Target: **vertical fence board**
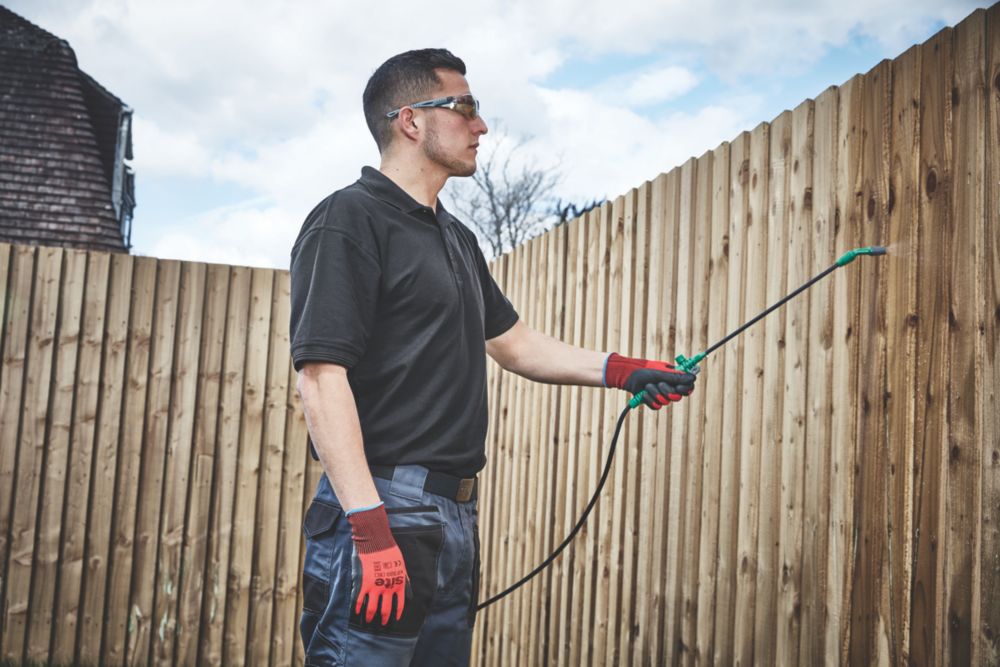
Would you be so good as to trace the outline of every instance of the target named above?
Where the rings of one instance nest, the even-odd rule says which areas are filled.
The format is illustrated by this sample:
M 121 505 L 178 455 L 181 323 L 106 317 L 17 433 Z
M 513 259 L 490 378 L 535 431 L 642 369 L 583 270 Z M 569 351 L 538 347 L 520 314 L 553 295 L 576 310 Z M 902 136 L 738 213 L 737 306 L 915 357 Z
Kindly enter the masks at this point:
M 731 407 L 722 413 L 722 440 L 726 447 L 726 455 L 722 457 L 720 476 L 719 534 L 715 621 L 715 664 L 731 664 L 735 663 L 735 616 L 739 562 L 740 481 L 742 473 L 742 453 L 739 441 L 742 391 L 740 380 L 743 375 L 744 338 L 740 335 L 719 351 L 724 357 L 724 404 Z M 728 251 L 727 300 L 725 318 L 725 332 L 734 331 L 744 320 L 744 307 L 747 285 L 744 279 L 747 256 L 746 244 L 750 164 L 749 157 L 750 135 L 744 132 L 731 143 L 728 178 Z
M 118 441 L 119 453 L 116 464 L 111 543 L 109 551 L 104 630 L 102 645 L 102 661 L 114 664 L 124 664 L 130 617 L 134 620 L 129 602 L 132 577 L 138 496 L 140 489 L 140 466 L 143 447 L 147 397 L 151 358 L 151 344 L 157 275 L 157 262 L 150 258 L 137 258 L 134 263 L 125 385 L 127 389 L 122 392 L 122 430 Z
M 983 325 L 981 336 L 984 343 L 983 358 L 984 389 L 982 399 L 983 430 L 982 481 L 982 536 L 980 554 L 982 572 L 980 626 L 973 631 L 980 634 L 982 664 L 1000 665 L 1000 406 L 996 395 L 1000 390 L 1000 364 L 997 360 L 997 341 L 1000 324 L 1000 241 L 997 237 L 995 216 L 1000 210 L 1000 5 L 994 5 L 987 12 L 986 84 L 987 88 L 986 138 L 985 217 L 981 220 L 983 300 L 981 304 Z
M 273 519 L 276 510 L 280 516 L 285 433 L 288 369 L 291 362 L 289 352 L 290 285 L 288 273 L 274 272 L 271 305 L 269 351 L 267 355 L 267 371 L 260 478 L 257 500 L 253 548 L 254 555 L 250 591 L 250 613 L 248 629 L 247 663 L 254 665 L 266 665 L 270 660 L 274 587 L 277 568 L 278 526 Z
M 576 540 L 572 597 L 580 614 L 571 629 L 569 664 L 585 664 L 589 658 L 592 640 L 593 602 L 592 577 L 597 513 L 601 510 L 596 505 L 593 512 Z M 603 340 L 602 320 L 595 318 L 603 266 L 603 254 L 606 249 L 606 226 L 602 224 L 603 208 L 591 210 L 582 222 L 586 228 L 585 243 L 580 249 L 585 255 L 583 278 L 586 290 L 583 300 L 585 316 L 581 320 L 581 338 L 585 348 L 602 349 L 597 340 Z M 595 453 L 596 443 L 593 427 L 597 421 L 593 413 L 601 408 L 595 401 L 596 391 L 581 390 L 579 461 L 578 483 L 581 494 L 589 495 L 595 490 L 597 478 L 593 467 L 599 453 Z
M 500 401 L 506 384 L 502 369 L 497 364 L 488 362 L 488 378 L 491 404 L 489 433 L 487 443 L 488 463 L 480 480 L 479 512 L 483 519 L 481 523 L 481 572 L 485 575 L 493 571 L 495 560 L 496 547 L 499 541 L 496 537 L 500 510 L 505 503 L 491 500 L 502 497 L 497 490 L 501 488 L 502 472 L 505 468 L 503 437 L 503 417 L 506 413 L 506 407 Z M 477 655 L 484 664 L 487 657 L 493 655 L 489 651 L 495 605 L 477 616 L 477 630 L 474 636 L 473 656 Z M 498 286 L 509 295 L 506 289 L 506 268 L 509 261 L 509 254 L 494 260 L 492 271 Z M 492 595 L 496 583 L 494 577 L 480 576 L 480 600 L 484 601 Z
M 39 506 L 43 496 L 45 447 L 48 430 L 52 371 L 55 361 L 57 325 L 63 257 L 63 250 L 56 248 L 39 248 L 37 255 L 28 338 L 25 350 L 25 370 L 21 424 L 17 439 L 18 458 L 15 476 L 16 488 L 11 508 L 10 531 L 10 555 L 7 567 L 6 605 L 2 635 L 4 653 L 19 661 L 22 654 L 30 654 L 28 630 L 34 610 L 30 607 Z M 43 609 L 38 614 L 49 615 L 52 609 Z
M 306 467 L 310 460 L 306 443 L 309 437 L 301 400 L 295 386 L 298 375 L 289 361 L 288 368 L 288 394 L 285 404 L 285 446 L 281 488 L 281 516 L 285 518 L 278 527 L 278 549 L 277 572 L 274 585 L 274 618 L 272 622 L 274 630 L 271 637 L 271 664 L 278 666 L 292 664 L 296 646 L 303 644 L 298 639 L 299 608 L 295 597 L 304 555 L 299 549 L 299 538 L 302 522 L 302 495 L 305 488 Z
M 888 455 L 879 427 L 884 423 L 886 362 L 885 357 L 885 298 L 884 273 L 880 260 L 866 261 L 864 257 L 855 270 L 860 280 L 859 359 L 857 435 L 855 440 L 860 464 L 856 472 L 857 490 L 854 500 L 854 515 L 858 533 L 852 594 L 851 641 L 851 661 L 873 662 L 896 661 L 889 653 L 891 618 L 888 601 L 888 546 L 885 538 L 888 527 L 886 523 Z M 862 142 L 860 180 L 856 189 L 855 208 L 862 230 L 861 246 L 884 244 L 888 199 L 889 130 L 891 83 L 891 69 L 889 61 L 884 61 L 865 76 L 865 96 L 862 108 L 861 129 Z
M 519 442 L 517 435 L 523 385 L 519 378 L 511 376 L 505 406 L 508 406 L 504 421 L 504 441 L 506 453 L 506 467 L 502 495 L 511 501 L 503 503 L 503 510 L 498 528 L 498 573 L 494 575 L 496 588 L 494 593 L 498 593 L 514 582 L 515 571 L 512 567 L 517 560 L 511 557 L 516 539 L 512 525 L 516 520 L 514 515 L 521 493 L 516 487 L 517 469 L 520 459 Z M 492 631 L 496 648 L 496 664 L 510 656 L 510 643 L 513 634 L 510 630 L 512 602 L 518 598 L 507 597 L 496 610 L 497 619 Z M 512 295 L 512 301 L 526 323 L 531 324 L 526 319 L 529 315 L 525 296 L 522 266 L 525 253 L 521 252 L 511 257 L 507 278 L 507 293 Z
M 767 399 L 762 405 L 759 444 L 759 491 L 757 528 L 756 593 L 753 655 L 759 664 L 774 664 L 776 660 L 776 634 L 775 619 L 777 610 L 780 483 L 782 460 L 782 417 L 785 395 L 783 388 L 785 357 L 783 340 L 788 309 L 802 307 L 800 302 L 778 309 L 755 327 L 763 328 L 762 390 Z M 791 162 L 792 121 L 790 112 L 785 111 L 771 123 L 768 162 L 770 166 L 766 188 L 762 194 L 767 208 L 764 223 L 766 266 L 765 304 L 775 304 L 787 291 L 786 245 L 789 212 L 788 197 Z M 763 279 L 765 272 L 759 276 L 748 273 L 748 280 Z
M 976 384 L 977 367 L 981 373 L 981 361 L 977 352 L 978 324 L 976 295 L 983 276 L 976 276 L 977 233 L 978 221 L 984 215 L 983 205 L 985 52 L 985 11 L 978 10 L 957 26 L 954 32 L 954 79 L 952 85 L 953 125 L 953 179 L 951 183 L 951 205 L 954 213 L 948 269 L 951 275 L 953 297 L 949 312 L 949 340 L 947 490 L 945 509 L 947 518 L 945 587 L 947 604 L 946 662 L 955 665 L 974 664 L 973 628 L 980 612 L 973 603 L 977 600 L 980 571 L 976 554 L 981 513 L 979 490 L 981 444 L 976 441 L 977 424 L 981 424 L 980 397 Z
M 598 555 L 599 585 L 597 599 L 597 637 L 599 648 L 595 647 L 595 660 L 611 665 L 617 658 L 617 632 L 621 625 L 623 611 L 620 606 L 621 579 L 622 573 L 621 560 L 623 493 L 618 493 L 606 499 L 600 524 L 601 536 Z M 632 256 L 632 234 L 626 214 L 626 199 L 630 194 L 614 199 L 611 210 L 612 242 L 609 262 L 610 278 L 608 288 L 608 338 L 606 346 L 609 350 L 627 350 L 630 343 L 629 309 L 631 288 L 629 264 Z M 615 392 L 603 392 L 606 416 L 603 447 L 606 454 L 611 445 L 608 426 L 621 410 L 621 397 Z M 615 489 L 622 489 L 627 472 L 627 455 L 615 457 L 612 479 Z M 623 451 L 627 450 L 631 432 L 625 424 L 620 432 L 619 445 Z
M 679 509 L 674 501 L 675 485 L 673 462 L 674 449 L 671 437 L 675 411 L 668 409 L 665 419 L 660 415 L 656 424 L 658 441 L 656 465 L 658 483 L 655 492 L 654 506 L 660 512 L 653 529 L 653 613 L 650 625 L 653 641 L 650 651 L 653 663 L 661 663 L 674 648 L 674 644 L 668 644 L 668 629 L 672 624 L 674 586 L 670 583 L 675 580 L 669 569 L 669 554 L 675 551 L 677 542 L 676 523 Z M 674 249 L 678 247 L 679 229 L 678 219 L 680 179 L 679 170 L 675 169 L 656 180 L 662 186 L 654 189 L 654 213 L 664 230 L 662 241 L 666 261 L 662 267 L 659 293 L 660 305 L 661 349 L 657 357 L 669 357 L 671 351 L 678 348 L 676 341 L 676 292 L 679 253 Z
M 588 324 L 586 348 L 602 350 L 607 350 L 606 327 L 608 315 L 607 302 L 608 267 L 606 259 L 609 255 L 611 205 L 606 203 L 591 214 L 590 224 L 593 235 L 588 247 L 588 297 L 587 308 L 593 315 Z M 580 656 L 570 655 L 574 665 L 587 663 L 599 656 L 597 623 L 601 620 L 595 616 L 596 587 L 599 580 L 599 573 L 596 568 L 601 519 L 605 509 L 598 502 L 588 521 L 586 532 L 586 550 L 583 560 L 583 574 L 574 578 L 582 588 L 582 615 L 579 632 Z M 596 489 L 604 454 L 603 444 L 604 422 L 604 399 L 600 392 L 590 392 L 584 400 L 590 403 L 590 422 L 588 432 L 588 469 L 586 488 Z
M 657 437 L 657 412 L 641 410 L 634 418 L 640 419 L 639 456 L 640 460 L 639 496 L 636 502 L 638 535 L 636 544 L 637 556 L 635 596 L 637 611 L 631 658 L 634 663 L 647 664 L 652 661 L 650 650 L 658 633 L 656 626 L 652 622 L 655 599 L 651 595 L 654 580 L 659 578 L 659 573 L 653 571 L 654 550 L 653 546 L 654 526 L 660 518 L 660 508 L 655 505 L 657 451 L 663 446 Z M 664 231 L 661 217 L 654 212 L 661 203 L 663 177 L 652 183 L 647 182 L 640 188 L 638 206 L 638 222 L 644 228 L 647 250 L 645 258 L 645 312 L 641 314 L 646 324 L 636 328 L 643 345 L 635 351 L 644 358 L 659 358 L 662 336 L 660 285 L 663 271 L 663 243 Z
M 761 454 L 764 360 L 764 331 L 762 327 L 751 327 L 741 336 L 744 340 L 740 431 L 740 484 L 736 605 L 736 618 L 741 620 L 735 626 L 734 659 L 741 665 L 752 664 L 754 656 L 754 623 L 756 604 L 758 560 L 759 474 Z M 746 255 L 744 297 L 744 308 L 748 318 L 766 308 L 766 286 L 769 270 L 766 254 L 767 234 L 768 153 L 770 142 L 770 127 L 764 123 L 754 129 L 750 137 L 745 249 Z
M 242 402 L 249 322 L 252 272 L 248 268 L 234 267 L 231 272 L 225 330 L 222 383 L 220 399 L 218 433 L 209 537 L 206 565 L 204 598 L 202 602 L 199 647 L 200 661 L 210 664 L 220 664 L 223 660 L 223 640 L 226 618 L 235 496 L 242 418 Z
M 286 395 L 280 407 L 284 412 L 284 433 L 276 436 L 284 445 L 282 456 L 282 474 L 279 516 L 284 517 L 278 526 L 276 568 L 274 590 L 273 617 L 270 635 L 270 664 L 278 667 L 292 663 L 293 647 L 297 642 L 297 624 L 296 590 L 298 586 L 301 556 L 299 549 L 299 536 L 302 519 L 301 509 L 305 468 L 309 460 L 306 445 L 308 435 L 301 404 L 296 388 L 296 375 L 288 357 L 284 355 L 288 347 L 282 353 L 286 378 Z M 279 293 L 283 299 L 290 299 L 289 275 L 282 273 L 277 277 Z M 275 326 L 282 326 L 281 332 L 287 341 L 289 314 L 282 310 L 276 315 Z
M 688 505 L 687 490 L 688 465 L 687 430 L 688 406 L 683 402 L 670 405 L 671 424 L 668 431 L 669 453 L 669 521 L 667 535 L 664 592 L 663 658 L 672 663 L 681 659 L 681 631 L 683 596 L 682 585 L 685 547 L 687 536 L 685 522 Z M 690 267 L 693 241 L 692 218 L 692 206 L 694 201 L 695 163 L 692 157 L 680 168 L 671 205 L 674 214 L 672 220 L 677 229 L 675 280 L 673 285 L 671 302 L 674 335 L 669 349 L 690 350 L 691 288 Z
M 515 577 L 519 578 L 532 569 L 540 559 L 539 552 L 544 523 L 543 482 L 544 478 L 545 440 L 542 436 L 544 429 L 541 418 L 548 408 L 545 400 L 546 386 L 532 382 L 528 386 L 525 408 L 526 422 L 525 463 L 526 467 L 524 479 L 527 483 L 526 505 L 523 516 L 527 519 L 524 534 L 523 554 Z M 527 584 L 519 597 L 521 629 L 519 633 L 519 662 L 524 665 L 533 663 L 532 651 L 538 642 L 538 624 L 537 615 L 541 590 L 544 586 L 545 577 L 535 577 Z M 546 290 L 548 283 L 547 271 L 540 270 L 531 281 L 532 324 L 538 331 L 546 332 Z M 548 235 L 540 235 L 530 242 L 533 247 L 531 267 L 548 267 L 547 256 Z
M 565 510 L 558 528 L 558 538 L 561 542 L 572 530 L 583 507 L 581 500 L 583 487 L 578 478 L 583 440 L 580 431 L 580 407 L 583 389 L 573 386 L 564 388 L 560 396 L 559 414 L 562 418 L 560 426 L 561 441 L 556 445 L 562 450 L 564 499 Z M 578 346 L 583 345 L 583 331 L 584 305 L 587 295 L 586 288 L 587 226 L 581 217 L 566 224 L 566 265 L 563 340 Z M 567 664 L 569 660 L 570 641 L 567 633 L 573 620 L 575 595 L 573 572 L 577 557 L 578 539 L 574 539 L 559 558 L 558 568 L 553 576 L 559 599 L 559 616 L 557 622 L 557 631 L 553 633 L 554 645 L 549 657 L 549 664 Z
M 702 505 L 702 491 L 704 487 L 705 433 L 706 405 L 700 394 L 696 400 L 685 400 L 687 429 L 686 445 L 687 453 L 687 481 L 685 494 L 688 499 L 685 519 L 684 572 L 680 587 L 682 596 L 680 646 L 687 664 L 693 664 L 701 659 L 698 649 L 698 624 L 699 577 L 701 544 L 708 536 L 703 533 L 702 517 L 705 509 Z M 712 241 L 712 216 L 713 154 L 709 152 L 702 155 L 694 164 L 691 209 L 692 238 L 689 271 L 690 303 L 686 355 L 691 356 L 707 348 L 707 331 L 712 294 L 706 289 L 707 278 L 710 274 L 710 245 Z
M 187 511 L 185 522 L 176 617 L 178 630 L 176 660 L 180 665 L 195 664 L 197 658 L 201 605 L 205 582 L 205 557 L 207 550 L 216 445 L 224 340 L 230 269 L 221 265 L 207 265 L 205 273 L 204 304 L 201 325 L 201 334 L 194 419 Z
M 60 542 L 73 417 L 72 412 L 81 324 L 81 306 L 83 302 L 87 259 L 86 252 L 68 249 L 63 254 L 59 304 L 52 374 L 53 383 L 49 392 L 50 407 L 46 419 L 42 473 L 43 478 L 37 521 L 38 528 L 34 556 L 27 649 L 26 660 L 42 662 L 49 658 L 59 564 Z
M 644 430 L 647 421 L 637 415 L 630 418 L 635 422 L 629 445 L 629 488 L 625 502 L 626 522 L 625 527 L 624 554 L 627 559 L 624 572 L 623 608 L 629 613 L 629 621 L 621 631 L 619 655 L 622 663 L 629 664 L 636 662 L 643 643 L 646 630 L 644 625 L 648 617 L 648 572 L 644 575 L 648 554 L 642 551 L 642 509 L 646 502 L 648 471 L 651 461 L 646 455 L 647 436 Z M 647 180 L 634 193 L 634 202 L 630 197 L 631 209 L 627 214 L 635 226 L 634 257 L 634 281 L 632 312 L 632 341 L 630 347 L 631 354 L 649 359 L 647 332 L 653 324 L 646 319 L 651 281 L 659 277 L 650 271 L 650 231 L 649 218 L 650 184 Z M 643 585 L 639 585 L 639 579 L 643 577 Z
M 630 664 L 634 662 L 640 636 L 639 617 L 647 602 L 643 590 L 636 589 L 642 555 L 639 551 L 639 509 L 644 503 L 642 480 L 643 451 L 646 441 L 642 430 L 643 420 L 636 415 L 630 418 L 633 422 L 631 436 L 627 443 L 628 468 L 627 489 L 623 491 L 625 520 L 624 526 L 622 604 L 623 614 L 627 614 L 619 632 L 618 656 L 621 663 Z M 649 324 L 645 319 L 649 288 L 649 233 L 648 218 L 649 184 L 647 181 L 626 197 L 626 220 L 633 230 L 633 282 L 631 302 L 630 354 L 646 358 L 646 332 Z M 618 399 L 625 402 L 627 397 Z
M 887 506 L 889 528 L 890 580 L 893 647 L 909 646 L 909 624 L 912 576 L 913 486 L 912 467 L 915 418 L 914 391 L 916 366 L 917 280 L 915 257 L 917 248 L 919 197 L 919 137 L 918 112 L 920 64 L 919 48 L 913 47 L 892 63 L 892 140 L 888 222 L 886 240 L 890 254 L 885 258 L 887 315 L 886 388 L 888 399 L 883 447 L 889 450 L 890 501 Z
M 13 247 L 9 261 L 10 276 L 5 294 L 5 310 L 3 322 L 3 372 L 0 378 L 0 442 L 18 444 L 28 344 L 28 327 L 32 306 L 32 287 L 36 249 L 27 247 Z M 18 495 L 19 477 L 17 468 L 19 447 L 0 447 L 0 592 L 3 602 L 0 614 L 4 622 L 0 634 L 0 658 L 20 661 L 23 636 L 15 642 L 9 635 L 9 603 L 8 585 L 11 568 L 12 542 L 10 531 L 15 501 Z
M 830 486 L 831 415 L 833 399 L 830 384 L 833 373 L 833 280 L 827 280 L 810 288 L 809 307 L 808 369 L 805 381 L 807 398 L 807 436 L 803 443 L 805 458 L 802 541 L 800 642 L 798 655 L 801 663 L 817 665 L 823 663 L 825 655 L 823 639 L 827 622 L 827 587 Z M 812 178 L 802 201 L 807 227 L 803 232 L 809 252 L 808 276 L 816 275 L 836 261 L 834 238 L 838 221 L 833 173 L 836 168 L 838 91 L 832 86 L 817 97 L 814 107 L 814 128 L 811 154 Z
M 514 583 L 522 574 L 527 536 L 524 525 L 528 522 L 528 489 L 527 477 L 530 466 L 530 398 L 534 388 L 520 377 L 515 380 L 517 388 L 514 418 L 510 424 L 513 430 L 512 489 L 512 506 L 507 525 L 508 545 L 508 557 L 506 582 Z M 503 636 L 507 649 L 504 660 L 514 662 L 520 660 L 524 635 L 521 624 L 523 598 L 531 590 L 523 587 L 506 599 Z M 528 267 L 534 265 L 533 261 L 538 246 L 533 240 L 526 243 L 513 278 L 519 296 L 518 301 L 525 315 L 525 321 L 530 326 L 535 326 L 536 301 L 532 289 L 536 281 L 528 279 Z
M 856 416 L 851 397 L 856 396 L 858 280 L 856 272 L 851 271 L 845 276 L 838 276 L 833 282 L 833 363 L 831 419 L 830 488 L 839 490 L 831 499 L 829 515 L 828 570 L 827 604 L 828 614 L 825 642 L 825 652 L 828 662 L 838 664 L 846 662 L 845 647 L 850 627 L 850 584 L 852 577 L 854 539 L 853 503 L 855 467 L 854 445 Z M 854 188 L 858 165 L 860 103 L 863 91 L 863 78 L 855 77 L 841 86 L 838 100 L 835 205 L 833 246 L 838 254 L 858 246 L 860 238 L 859 223 L 853 211 Z
M 502 499 L 492 510 L 492 524 L 487 543 L 489 552 L 484 571 L 484 581 L 487 599 L 498 593 L 509 583 L 504 574 L 506 562 L 503 558 L 508 540 L 506 529 L 511 504 L 505 501 L 511 495 L 510 474 L 513 459 L 510 423 L 514 420 L 512 414 L 517 383 L 512 375 L 502 375 L 500 381 L 501 395 L 495 410 L 499 411 L 496 431 L 497 453 L 493 461 L 497 467 L 496 480 L 492 497 Z M 498 602 L 486 610 L 485 619 L 489 632 L 488 648 L 492 648 L 490 664 L 496 665 L 502 652 L 503 628 L 503 617 L 507 604 Z M 519 313 L 519 317 L 523 319 L 519 301 L 514 289 L 513 274 L 516 268 L 513 253 L 503 256 L 503 279 L 500 285 Z
M 946 439 L 948 306 L 950 293 L 949 276 L 940 258 L 948 256 L 950 242 L 947 185 L 950 181 L 951 59 L 952 30 L 944 29 L 921 46 L 920 165 L 920 222 L 918 296 L 922 311 L 917 330 L 916 434 L 919 440 L 915 445 L 915 503 L 914 530 L 915 550 L 910 659 L 919 664 L 942 664 L 944 617 L 943 561 L 938 546 L 944 542 L 940 524 L 943 519 L 944 450 Z
M 53 612 L 52 645 L 49 657 L 54 664 L 70 664 L 74 659 L 85 559 L 85 552 L 88 529 L 88 509 L 91 497 L 90 490 L 97 437 L 97 421 L 100 391 L 102 346 L 104 335 L 111 254 L 93 252 L 87 257 L 86 280 L 82 295 L 79 352 L 79 360 L 74 372 L 75 395 L 66 401 L 72 401 L 71 441 L 65 490 L 58 582 Z
M 614 641 L 613 634 L 618 618 L 611 619 L 612 610 L 611 597 L 618 587 L 611 584 L 618 577 L 617 564 L 612 561 L 612 543 L 614 539 L 614 496 L 605 499 L 596 518 L 596 573 L 594 603 L 594 632 L 592 661 L 599 664 L 607 661 L 607 649 Z M 624 231 L 623 209 L 625 200 L 620 196 L 609 205 L 605 205 L 602 220 L 607 224 L 610 236 L 608 249 L 604 255 L 607 280 L 602 287 L 606 327 L 604 343 L 599 346 L 604 349 L 621 349 L 622 320 L 621 316 Z M 609 426 L 618 412 L 618 406 L 611 397 L 612 392 L 602 392 L 595 398 L 603 404 L 604 420 L 595 425 L 596 447 L 600 452 L 597 468 L 600 472 L 609 448 L 610 438 Z M 628 438 L 623 427 L 622 439 Z M 619 460 L 616 465 L 623 465 Z
M 165 446 L 166 453 L 163 477 L 163 501 L 158 505 L 160 547 L 157 551 L 150 661 L 168 665 L 175 661 L 175 646 L 179 632 L 186 638 L 186 628 L 178 625 L 177 608 L 183 575 L 182 562 L 185 517 L 188 503 L 199 358 L 201 346 L 205 287 L 205 264 L 183 263 L 180 268 L 178 301 L 175 307 L 177 321 L 171 374 L 170 405 Z
M 161 259 L 157 272 L 146 408 L 135 524 L 135 546 L 128 617 L 126 659 L 128 664 L 146 664 L 151 660 L 152 638 L 159 629 L 154 618 L 157 590 L 157 556 L 160 546 L 160 525 L 170 421 L 171 393 L 180 282 L 180 262 Z
M 255 524 L 267 377 L 268 347 L 274 272 L 263 269 L 252 269 L 249 319 L 246 331 L 247 341 L 246 361 L 243 385 L 243 408 L 241 416 L 231 539 L 229 557 L 229 570 L 225 625 L 223 644 L 223 662 L 228 665 L 243 665 L 246 658 Z
M 784 332 L 778 332 L 784 339 L 785 360 L 782 384 L 784 396 L 780 445 L 780 491 L 778 507 L 778 566 L 775 573 L 777 588 L 776 615 L 776 660 L 783 664 L 799 664 L 799 641 L 802 597 L 803 525 L 806 469 L 805 457 L 808 444 L 807 427 L 810 303 L 813 295 L 807 291 L 788 304 Z M 788 183 L 786 290 L 791 291 L 808 280 L 809 246 L 807 242 L 812 206 L 814 104 L 810 99 L 793 109 L 791 121 L 790 162 L 786 164 Z
M 116 254 L 111 257 L 104 335 L 93 466 L 90 487 L 90 506 L 88 510 L 83 577 L 77 638 L 77 659 L 84 663 L 98 664 L 102 657 L 102 639 L 109 614 L 108 584 L 112 569 L 111 560 L 113 540 L 117 539 L 114 513 L 118 487 L 117 476 L 124 410 L 123 397 L 127 394 L 134 395 L 134 391 L 125 391 L 129 386 L 130 321 L 132 317 L 133 279 L 137 277 L 141 280 L 147 276 L 149 264 L 141 261 L 139 276 L 132 275 L 137 262 L 130 256 Z M 142 307 L 148 312 L 151 296 Z M 139 283 L 140 291 L 149 284 Z M 140 319 L 149 317 L 140 313 Z
M 723 492 L 723 459 L 731 456 L 732 452 L 728 442 L 724 443 L 722 434 L 723 414 L 728 411 L 724 401 L 725 355 L 719 354 L 711 361 L 710 375 L 705 375 L 695 400 L 699 405 L 704 431 L 704 445 L 702 465 L 701 512 L 701 535 L 698 565 L 696 613 L 697 639 L 695 649 L 696 663 L 705 664 L 716 661 L 715 636 L 717 577 L 719 562 L 721 496 Z M 724 143 L 714 150 L 711 163 L 710 214 L 705 221 L 710 227 L 707 249 L 707 298 L 703 308 L 705 338 L 698 349 L 703 350 L 725 337 L 725 319 L 730 299 L 727 288 L 730 265 L 731 242 L 728 232 L 730 189 L 730 144 Z
M 569 391 L 565 387 L 549 386 L 546 390 L 548 394 L 547 404 L 551 412 L 551 419 L 546 420 L 546 433 L 543 443 L 546 448 L 546 499 L 543 505 L 542 523 L 547 526 L 539 562 L 548 556 L 564 538 L 561 528 L 566 511 L 565 502 L 565 484 L 566 478 L 565 461 L 568 447 L 562 446 L 567 431 L 566 416 L 561 409 L 563 396 Z M 548 289 L 549 335 L 561 340 L 566 338 L 565 318 L 567 257 L 566 253 L 568 230 L 563 224 L 548 235 L 549 247 L 550 283 Z M 542 635 L 544 639 L 537 648 L 535 659 L 536 664 L 545 664 L 558 640 L 559 590 L 557 575 L 562 576 L 562 558 L 558 558 L 559 566 L 546 572 L 546 589 L 540 602 L 544 616 Z
M 616 495 L 621 497 L 621 506 L 614 519 L 621 524 L 620 533 L 616 526 L 615 532 L 618 542 L 618 556 L 612 560 L 618 565 L 620 579 L 617 583 L 616 606 L 620 620 L 612 636 L 616 642 L 609 652 L 619 664 L 630 662 L 630 640 L 636 620 L 633 598 L 633 589 L 635 578 L 635 521 L 634 512 L 638 479 L 639 454 L 638 449 L 641 445 L 641 420 L 628 418 L 621 434 L 620 451 L 616 456 L 622 465 L 622 483 Z M 622 293 L 622 331 L 620 337 L 620 349 L 627 349 L 629 356 L 638 356 L 642 347 L 642 335 L 644 324 L 643 293 L 645 289 L 645 235 L 639 227 L 637 189 L 634 188 L 625 194 L 623 215 L 624 229 Z M 608 391 L 619 414 L 627 402 L 628 396 L 615 391 Z

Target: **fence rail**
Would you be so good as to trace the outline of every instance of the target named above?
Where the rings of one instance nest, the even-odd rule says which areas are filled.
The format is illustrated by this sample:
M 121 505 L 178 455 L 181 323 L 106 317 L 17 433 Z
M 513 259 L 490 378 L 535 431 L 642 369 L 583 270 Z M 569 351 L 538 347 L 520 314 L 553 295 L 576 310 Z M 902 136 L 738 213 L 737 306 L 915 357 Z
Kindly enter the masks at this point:
M 865 258 L 838 272 L 707 359 L 694 396 L 661 412 L 636 411 L 627 420 L 608 489 L 581 535 L 545 574 L 479 616 L 473 660 L 486 665 L 715 663 L 722 664 L 1000 664 L 1000 368 L 996 360 L 1000 303 L 1000 6 L 995 6 L 880 65 L 496 260 L 494 273 L 529 325 L 580 346 L 659 358 L 698 352 L 857 245 L 888 245 L 887 258 Z M 0 660 L 80 664 L 303 664 L 297 633 L 302 516 L 321 471 L 307 456 L 305 428 L 288 354 L 288 276 L 285 272 L 0 244 Z M 481 478 L 483 600 L 542 560 L 570 529 L 597 481 L 623 396 L 620 392 L 533 384 L 491 367 L 489 463 Z

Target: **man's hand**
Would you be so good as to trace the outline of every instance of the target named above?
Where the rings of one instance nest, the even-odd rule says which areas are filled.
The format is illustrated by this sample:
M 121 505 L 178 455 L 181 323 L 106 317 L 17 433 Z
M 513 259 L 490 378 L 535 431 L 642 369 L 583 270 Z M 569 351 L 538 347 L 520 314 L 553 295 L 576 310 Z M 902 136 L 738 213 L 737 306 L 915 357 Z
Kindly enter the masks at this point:
M 604 373 L 604 384 L 608 387 L 614 387 L 628 391 L 634 395 L 644 391 L 643 402 L 649 407 L 656 410 L 671 402 L 679 400 L 693 391 L 696 376 L 676 369 L 673 365 L 665 362 L 624 357 L 616 353 L 612 353 L 607 360 Z
M 355 606 L 355 614 L 360 614 L 366 598 L 368 602 L 364 621 L 371 624 L 381 604 L 381 624 L 387 625 L 391 617 L 394 597 L 396 602 L 395 619 L 399 620 L 403 611 L 407 584 L 409 580 L 403 556 L 392 535 L 384 506 L 380 503 L 377 507 L 348 513 L 347 517 L 352 529 L 352 536 L 355 546 L 355 555 L 360 563 L 361 579 Z

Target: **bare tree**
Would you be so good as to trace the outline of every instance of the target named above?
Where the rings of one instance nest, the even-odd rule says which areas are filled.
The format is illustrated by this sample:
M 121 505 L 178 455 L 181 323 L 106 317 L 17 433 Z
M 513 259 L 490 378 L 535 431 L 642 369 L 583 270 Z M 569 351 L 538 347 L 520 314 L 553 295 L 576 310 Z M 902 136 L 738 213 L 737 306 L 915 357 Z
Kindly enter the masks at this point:
M 556 218 L 555 226 L 562 225 L 573 219 L 580 217 L 592 210 L 599 207 L 604 204 L 605 199 L 594 199 L 589 202 L 579 206 L 571 202 L 564 205 L 561 198 L 556 200 L 553 211 Z
M 494 257 L 510 250 L 550 227 L 555 221 L 551 215 L 553 198 L 552 193 L 560 178 L 559 169 L 541 167 L 525 158 L 522 150 L 527 140 L 514 140 L 497 123 L 494 132 L 498 137 L 485 157 L 480 158 L 477 172 L 469 179 L 450 181 L 449 188 L 456 210 L 474 229 L 482 242 L 488 243 Z

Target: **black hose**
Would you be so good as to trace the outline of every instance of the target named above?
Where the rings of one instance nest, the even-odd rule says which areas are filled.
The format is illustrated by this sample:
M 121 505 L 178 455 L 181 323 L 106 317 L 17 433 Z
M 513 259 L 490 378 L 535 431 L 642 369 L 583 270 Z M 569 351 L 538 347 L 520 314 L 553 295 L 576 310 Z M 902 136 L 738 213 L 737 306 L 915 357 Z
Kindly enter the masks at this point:
M 583 526 L 596 503 L 605 484 L 610 471 L 620 431 L 626 416 L 631 409 L 627 405 L 619 417 L 616 426 L 611 442 L 606 463 L 596 489 L 588 504 L 572 530 L 559 546 L 537 567 L 513 585 L 482 603 L 478 605 L 477 610 L 481 610 L 508 595 L 522 586 L 550 565 L 574 538 Z

